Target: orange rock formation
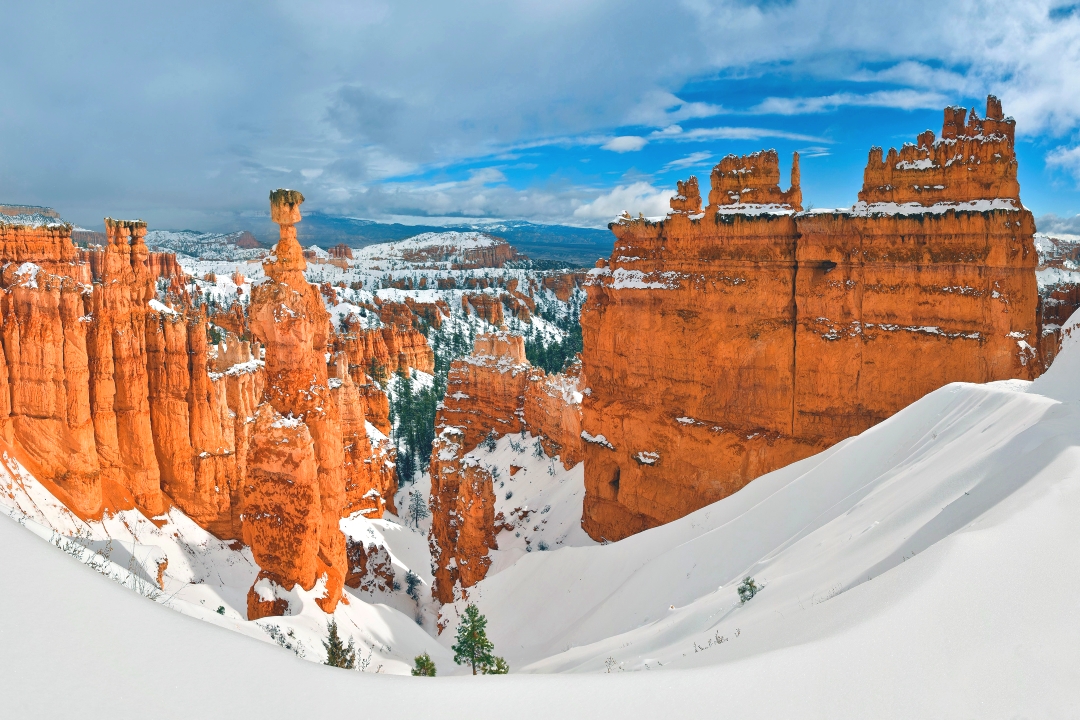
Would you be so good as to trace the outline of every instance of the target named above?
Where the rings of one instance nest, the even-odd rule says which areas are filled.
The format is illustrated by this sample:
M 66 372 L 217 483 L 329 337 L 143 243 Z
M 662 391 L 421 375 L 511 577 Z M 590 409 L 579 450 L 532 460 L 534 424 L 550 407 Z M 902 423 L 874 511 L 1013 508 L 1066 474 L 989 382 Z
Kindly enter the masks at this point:
M 943 140 L 921 135 L 919 145 L 891 152 L 883 171 L 880 150 L 871 151 L 861 203 L 851 211 L 800 213 L 797 160 L 790 190 L 781 193 L 775 152 L 724 158 L 713 172 L 709 206 L 699 219 L 692 181 L 681 185 L 669 219 L 658 223 L 626 218 L 610 226 L 618 239 L 609 263 L 590 272 L 588 300 L 582 312 L 586 491 L 583 525 L 592 537 L 614 540 L 679 517 L 734 492 L 754 478 L 864 430 L 944 383 L 1036 376 L 1036 290 L 1032 215 L 1018 204 L 1011 127 L 991 97 L 986 121 L 959 122 L 957 110 L 946 109 Z M 945 201 L 982 201 L 971 206 L 933 205 Z M 966 159 L 946 164 L 960 150 Z M 878 203 L 911 202 L 907 207 Z
M 331 378 L 324 357 L 329 339 L 329 317 L 318 289 L 303 281 L 303 261 L 294 237 L 299 193 L 275 192 L 272 213 L 282 225 L 282 241 L 265 268 L 272 281 L 256 288 L 251 315 L 252 332 L 265 344 L 269 373 L 263 369 L 261 348 L 230 333 L 218 348 L 209 346 L 206 316 L 177 296 L 160 303 L 154 293 L 157 276 L 176 271 L 174 256 L 147 252 L 145 222 L 106 219 L 106 247 L 83 257 L 70 241 L 70 226 L 58 223 L 29 226 L 0 222 L 0 436 L 82 518 L 137 505 L 151 516 L 163 512 L 169 500 L 220 538 L 246 538 L 263 572 L 248 597 L 252 618 L 288 609 L 275 589 L 323 584 L 322 607 L 333 610 L 348 570 L 344 538 L 337 526 L 340 516 L 358 510 L 376 518 L 391 504 L 396 485 L 392 446 L 367 424 L 369 414 L 388 431 L 386 396 L 375 386 L 354 384 L 340 359 Z M 247 322 L 238 303 L 228 315 L 243 333 Z
M 270 281 L 253 288 L 249 312 L 251 333 L 265 345 L 265 381 L 262 401 L 257 409 L 246 482 L 243 533 L 262 572 L 248 595 L 249 619 L 266 611 L 266 584 L 290 590 L 297 584 L 310 591 L 318 581 L 324 582 L 323 610 L 332 611 L 340 597 L 347 569 L 345 539 L 337 525 L 345 505 L 344 446 L 339 405 L 332 396 L 324 353 L 329 340 L 329 316 L 318 289 L 303 278 L 306 262 L 295 234 L 303 196 L 295 191 L 279 190 L 271 194 L 271 216 L 280 228 L 280 240 L 263 264 Z
M 444 399 L 436 418 L 436 434 L 430 463 L 432 523 L 429 536 L 434 572 L 433 596 L 441 602 L 453 602 L 456 588 L 468 588 L 484 578 L 490 565 L 489 550 L 497 549 L 492 478 L 487 469 L 466 455 L 491 433 L 500 436 L 527 429 L 539 437 L 550 455 L 562 454 L 562 463 L 568 468 L 580 460 L 580 395 L 576 391 L 576 376 L 548 375 L 530 365 L 525 357 L 523 337 L 503 332 L 477 335 L 472 355 L 451 365 Z

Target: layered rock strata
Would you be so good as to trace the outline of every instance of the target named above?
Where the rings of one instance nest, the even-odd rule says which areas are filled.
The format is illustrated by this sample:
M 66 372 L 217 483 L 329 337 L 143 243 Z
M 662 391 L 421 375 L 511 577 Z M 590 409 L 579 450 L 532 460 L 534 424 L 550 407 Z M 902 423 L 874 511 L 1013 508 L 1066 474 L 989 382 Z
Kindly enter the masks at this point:
M 387 397 L 375 386 L 354 384 L 341 357 L 328 369 L 329 317 L 318 289 L 304 282 L 294 227 L 298 194 L 276 193 L 273 208 L 283 227 L 277 255 L 266 263 L 270 281 L 255 289 L 250 325 L 258 341 L 240 341 L 248 323 L 239 304 L 233 306 L 237 334 L 229 332 L 219 346 L 211 347 L 204 308 L 191 308 L 184 295 L 160 295 L 155 287 L 161 268 L 145 244 L 145 222 L 106 219 L 106 246 L 85 259 L 70 241 L 70 226 L 46 220 L 23 225 L 0 221 L 0 436 L 75 513 L 85 518 L 137 506 L 152 517 L 173 504 L 222 539 L 245 538 L 263 571 L 248 598 L 253 617 L 289 611 L 278 589 L 323 586 L 321 605 L 332 611 L 349 568 L 338 519 L 356 510 L 377 518 L 391 504 L 396 485 L 393 451 L 387 439 L 367 421 L 370 414 L 388 430 Z M 259 343 L 264 343 L 270 373 L 264 370 Z
M 428 536 L 434 575 L 433 596 L 441 602 L 453 602 L 455 594 L 480 582 L 490 566 L 489 550 L 497 549 L 493 483 L 490 471 L 467 455 L 485 439 L 528 430 L 538 436 L 550 455 L 560 454 L 566 468 L 577 463 L 581 454 L 580 427 L 580 399 L 574 375 L 548 375 L 527 363 L 522 337 L 501 332 L 477 335 L 472 356 L 451 364 L 445 397 L 436 417 L 436 434 L 430 464 L 432 525 Z
M 253 335 L 265 346 L 265 380 L 262 400 L 257 409 L 244 492 L 243 535 L 262 571 L 248 595 L 248 617 L 254 618 L 277 612 L 278 586 L 289 592 L 296 585 L 311 591 L 317 582 L 323 583 L 320 606 L 330 612 L 339 601 L 348 569 L 344 536 L 337 526 L 345 505 L 344 444 L 340 407 L 331 390 L 324 353 L 329 340 L 330 319 L 318 289 L 305 280 L 306 261 L 296 237 L 295 223 L 299 221 L 303 196 L 294 191 L 276 191 L 271 196 L 271 218 L 280 226 L 280 241 L 262 265 L 270 281 L 253 288 L 249 310 L 249 324 Z
M 943 140 L 920 135 L 920 144 L 889 153 L 884 172 L 879 148 L 871 151 L 860 204 L 850 211 L 799 213 L 798 164 L 793 162 L 791 190 L 781 192 L 775 152 L 725 158 L 713 172 L 709 207 L 701 214 L 695 181 L 682 184 L 669 218 L 657 223 L 626 217 L 611 226 L 617 240 L 610 261 L 591 271 L 582 315 L 586 489 L 583 525 L 593 538 L 614 540 L 679 517 L 734 492 L 759 475 L 809 455 L 869 427 L 946 382 L 1033 378 L 1038 373 L 1034 228 L 1031 214 L 1018 203 L 1011 127 L 991 97 L 986 120 L 961 121 L 955 109 L 946 110 Z

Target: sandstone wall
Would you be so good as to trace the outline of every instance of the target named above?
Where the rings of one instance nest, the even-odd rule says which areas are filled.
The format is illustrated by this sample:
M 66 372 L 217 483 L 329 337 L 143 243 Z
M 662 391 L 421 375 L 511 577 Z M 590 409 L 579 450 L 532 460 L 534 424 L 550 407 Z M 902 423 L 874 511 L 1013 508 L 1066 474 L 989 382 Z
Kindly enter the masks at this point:
M 681 184 L 669 219 L 656 223 L 625 217 L 611 226 L 617 241 L 610 261 L 591 271 L 582 316 L 586 494 L 583 525 L 593 538 L 613 540 L 677 518 L 732 493 L 757 476 L 811 454 L 876 423 L 947 382 L 1031 378 L 1038 374 L 1034 226 L 1030 213 L 1018 204 L 1011 127 L 991 98 L 988 119 L 959 122 L 957 110 L 947 110 L 942 141 L 924 133 L 919 143 L 889 154 L 883 171 L 880 150 L 871 151 L 861 203 L 850 211 L 799 213 L 798 164 L 793 162 L 792 189 L 781 193 L 775 152 L 725 158 L 713 172 L 709 206 L 702 214 L 696 181 Z M 960 171 L 943 164 L 958 151 L 968 153 Z
M 501 436 L 526 430 L 539 437 L 549 456 L 560 454 L 563 465 L 568 468 L 579 462 L 582 454 L 580 400 L 575 373 L 549 375 L 527 363 L 523 337 L 503 332 L 477 335 L 472 355 L 451 364 L 446 393 L 436 418 L 436 436 L 430 461 L 432 522 L 429 537 L 434 573 L 433 596 L 441 602 L 452 602 L 459 588 L 468 588 L 483 579 L 490 565 L 489 550 L 497 549 L 492 478 L 487 469 L 465 456 L 490 434 Z
M 0 434 L 45 481 L 56 486 L 74 512 L 85 518 L 136 506 L 153 517 L 174 504 L 220 538 L 243 538 L 251 547 L 262 572 L 249 595 L 250 618 L 289 610 L 275 588 L 324 586 L 323 608 L 332 612 L 349 569 L 338 519 L 356 510 L 377 518 L 392 503 L 396 484 L 393 449 L 368 418 L 388 430 L 386 396 L 371 383 L 353 384 L 343 357 L 336 357 L 331 378 L 324 355 L 330 342 L 329 317 L 318 289 L 303 281 L 303 259 L 295 242 L 296 194 L 281 193 L 272 209 L 284 228 L 275 259 L 266 268 L 271 281 L 256 287 L 251 308 L 251 330 L 266 347 L 266 367 L 258 359 L 260 348 L 230 332 L 216 349 L 208 345 L 207 318 L 181 295 L 157 302 L 155 278 L 175 271 L 175 256 L 149 253 L 144 241 L 145 222 L 106 220 L 106 247 L 84 258 L 71 243 L 68 225 L 20 226 L 0 222 Z M 244 331 L 248 320 L 237 305 L 237 330 Z

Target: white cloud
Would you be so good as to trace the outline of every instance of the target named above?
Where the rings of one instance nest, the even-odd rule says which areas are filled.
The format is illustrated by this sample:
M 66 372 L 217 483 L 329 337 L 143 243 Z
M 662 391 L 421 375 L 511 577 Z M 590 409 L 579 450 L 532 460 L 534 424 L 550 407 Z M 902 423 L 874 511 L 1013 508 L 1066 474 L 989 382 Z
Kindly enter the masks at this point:
M 627 124 L 661 127 L 686 120 L 715 116 L 724 112 L 723 106 L 702 102 L 686 102 L 670 92 L 659 90 L 655 90 L 646 93 L 636 106 L 631 109 L 626 120 Z
M 612 138 L 600 146 L 603 149 L 620 153 L 639 151 L 648 143 L 648 140 L 642 137 L 629 135 L 631 136 L 620 136 Z
M 620 185 L 589 202 L 576 208 L 573 213 L 574 218 L 587 221 L 610 220 L 627 211 L 634 215 L 641 213 L 647 216 L 665 216 L 670 208 L 669 201 L 675 192 L 668 190 L 660 190 L 645 182 L 636 182 L 629 185 Z
M 662 168 L 662 172 L 695 166 L 703 164 L 714 156 L 712 153 L 702 151 L 693 153 L 684 157 L 672 161 L 668 163 Z
M 21 69 L 9 74 L 3 93 L 20 100 L 0 115 L 0 196 L 56 206 L 73 220 L 92 223 L 107 213 L 141 214 L 157 226 L 198 226 L 191 216 L 265 211 L 265 188 L 302 184 L 312 206 L 350 196 L 356 204 L 344 212 L 389 212 L 403 204 L 419 212 L 420 195 L 402 191 L 393 179 L 540 145 L 605 147 L 631 152 L 647 143 L 784 138 L 823 148 L 828 141 L 792 132 L 745 127 L 681 128 L 680 123 L 729 114 L 743 87 L 780 87 L 796 73 L 817 87 L 854 82 L 888 83 L 890 89 L 840 93 L 778 89 L 757 108 L 787 115 L 854 106 L 932 108 L 991 92 L 1000 96 L 1022 135 L 1069 137 L 1080 128 L 1080 13 L 1050 12 L 1068 0 L 910 0 L 901 4 L 855 0 L 680 0 L 659 11 L 644 0 L 455 4 L 402 0 L 311 0 L 260 4 L 193 3 L 132 14 L 121 4 L 68 4 L 59 15 L 45 3 L 7 3 L 6 27 L 49 27 L 50 44 L 31 33 L 11 33 L 0 46 L 0 64 Z M 571 188 L 528 192 L 527 202 L 479 177 L 485 190 L 443 189 L 446 208 L 524 206 L 538 217 L 572 219 L 572 199 L 592 196 Z M 133 36 L 155 38 L 136 54 L 94 40 L 121 25 Z M 730 95 L 700 103 L 693 99 L 717 77 Z M 110 111 L 108 97 L 141 97 L 119 114 Z M 77 64 L 54 47 L 82 47 Z M 629 122 L 644 129 L 631 136 L 612 137 Z M 1065 150 L 1053 157 L 1054 167 L 1073 168 Z M 224 37 L 206 28 L 237 28 L 245 32 Z M 558 172 L 541 164 L 540 187 Z
M 1069 148 L 1064 146 L 1055 149 L 1046 155 L 1046 166 L 1059 168 L 1069 173 L 1078 181 L 1080 181 L 1080 147 Z
M 829 112 L 845 106 L 889 107 L 907 110 L 918 109 L 938 109 L 949 104 L 949 98 L 941 93 L 912 90 L 887 90 L 863 94 L 849 93 L 838 93 L 816 97 L 796 97 L 792 98 L 772 97 L 766 99 L 751 109 L 753 114 L 797 115 Z
M 697 128 L 685 131 L 681 126 L 674 125 L 653 132 L 649 136 L 650 140 L 661 141 L 665 140 L 679 142 L 699 142 L 723 139 L 746 140 L 754 140 L 766 138 L 780 138 L 813 142 L 828 142 L 828 140 L 807 135 L 780 130 L 766 128 L 748 127 L 729 127 Z

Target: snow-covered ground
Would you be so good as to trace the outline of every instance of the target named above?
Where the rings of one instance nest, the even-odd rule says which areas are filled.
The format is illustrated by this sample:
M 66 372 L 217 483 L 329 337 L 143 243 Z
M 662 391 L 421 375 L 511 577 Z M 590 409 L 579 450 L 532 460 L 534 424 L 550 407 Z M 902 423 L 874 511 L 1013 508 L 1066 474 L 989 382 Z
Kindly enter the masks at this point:
M 10 716 L 279 716 L 366 711 L 445 717 L 828 717 L 1073 717 L 1080 691 L 1080 378 L 1080 317 L 1066 324 L 1064 347 L 1048 372 L 1035 383 L 952 384 L 932 393 L 878 426 L 811 458 L 757 479 L 737 494 L 669 524 L 612 544 L 596 545 L 580 529 L 583 471 L 535 454 L 533 437 L 513 435 L 469 455 L 494 470 L 497 511 L 510 526 L 500 532 L 490 575 L 467 593 L 487 617 L 496 652 L 510 662 L 511 677 L 374 678 L 296 661 L 274 643 L 318 663 L 327 620 L 306 592 L 297 591 L 295 616 L 245 621 L 246 593 L 258 571 L 247 549 L 215 539 L 176 510 L 152 521 L 131 510 L 91 524 L 76 519 L 9 456 L 0 465 L 0 506 L 26 528 L 0 518 L 0 572 L 6 580 L 0 608 L 0 706 Z M 463 671 L 452 663 L 453 622 L 465 603 L 439 608 L 431 601 L 427 522 L 411 528 L 403 516 L 371 521 L 356 515 L 341 522 L 349 536 L 386 548 L 398 584 L 410 570 L 420 578 L 420 602 L 400 590 L 352 591 L 334 614 L 343 632 L 359 644 L 366 673 L 405 674 L 419 652 L 429 652 L 442 676 Z M 403 515 L 409 491 L 429 493 L 429 480 L 422 476 L 396 498 Z M 736 588 L 750 576 L 762 590 L 742 603 Z M 451 627 L 435 635 L 439 611 Z
M 80 717 L 309 715 L 336 711 L 409 712 L 427 717 L 632 717 L 708 716 L 832 718 L 987 717 L 1072 717 L 1080 695 L 1080 522 L 1080 349 L 1072 336 L 1050 371 L 1038 381 L 948 385 L 855 439 L 755 481 L 742 491 L 685 518 L 617 543 L 532 552 L 480 584 L 471 595 L 488 617 L 495 648 L 518 674 L 507 677 L 377 678 L 295 662 L 286 654 L 170 612 L 99 576 L 12 523 L 0 523 L 0 566 L 9 583 L 0 600 L 3 617 L 0 701 L 13 716 L 79 713 Z M 416 623 L 396 625 L 378 614 L 378 606 L 368 606 L 360 621 L 383 624 L 384 642 L 405 649 Z M 749 574 L 763 589 L 743 605 L 734 589 Z M 446 634 L 427 648 L 443 674 L 447 669 Z M 218 625 L 239 624 L 227 616 Z

